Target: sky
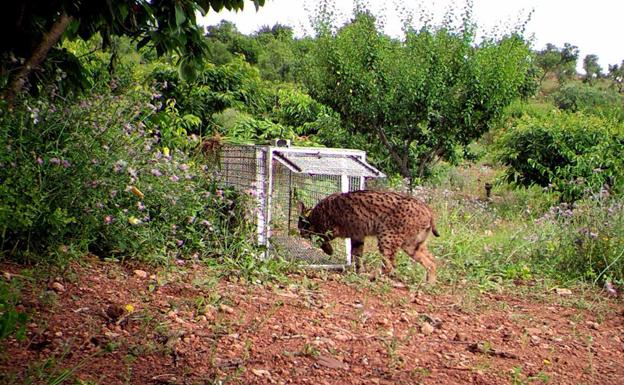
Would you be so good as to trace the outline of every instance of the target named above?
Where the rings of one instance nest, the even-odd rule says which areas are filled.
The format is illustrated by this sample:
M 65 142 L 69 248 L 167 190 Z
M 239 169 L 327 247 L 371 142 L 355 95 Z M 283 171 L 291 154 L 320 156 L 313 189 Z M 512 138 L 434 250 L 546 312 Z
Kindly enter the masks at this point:
M 578 71 L 582 73 L 582 61 L 586 54 L 596 54 L 604 71 L 608 70 L 608 64 L 620 64 L 624 58 L 624 0 L 473 0 L 473 15 L 482 32 L 492 31 L 495 27 L 503 27 L 510 24 L 515 25 L 518 20 L 526 20 L 529 13 L 533 12 L 526 28 L 526 34 L 533 37 L 533 48 L 537 50 L 543 49 L 547 43 L 552 43 L 561 48 L 566 41 L 579 47 Z M 218 24 L 222 19 L 234 22 L 241 33 L 248 34 L 255 32 L 263 25 L 273 26 L 276 22 L 293 27 L 297 36 L 312 35 L 310 23 L 310 13 L 318 2 L 314 0 L 266 0 L 265 5 L 256 12 L 252 2 L 247 0 L 243 11 L 236 12 L 222 11 L 218 13 L 211 10 L 205 17 L 200 18 L 200 22 L 203 26 Z M 401 37 L 401 19 L 397 4 L 401 5 L 417 12 L 421 7 L 434 17 L 434 21 L 440 21 L 449 7 L 458 10 L 463 7 L 465 1 L 441 0 L 432 1 L 404 0 L 368 0 L 369 7 L 375 15 L 385 19 L 385 32 L 390 36 Z M 347 21 L 352 14 L 354 0 L 334 0 L 339 21 Z

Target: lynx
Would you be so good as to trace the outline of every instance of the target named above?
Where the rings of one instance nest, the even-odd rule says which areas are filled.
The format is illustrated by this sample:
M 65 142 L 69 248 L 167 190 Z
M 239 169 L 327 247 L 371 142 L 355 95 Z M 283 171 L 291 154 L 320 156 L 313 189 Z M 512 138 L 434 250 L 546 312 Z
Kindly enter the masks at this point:
M 427 272 L 427 281 L 432 284 L 436 279 L 436 264 L 433 256 L 426 247 L 426 241 L 430 232 L 439 237 L 432 212 L 424 203 L 413 197 L 402 193 L 362 190 L 346 193 L 335 193 L 321 200 L 313 209 L 309 210 L 300 202 L 298 203 L 299 217 L 298 228 L 302 237 L 310 239 L 314 236 L 322 242 L 321 247 L 324 252 L 331 255 L 333 251 L 330 241 L 335 238 L 350 238 L 353 258 L 357 272 L 361 267 L 361 258 L 363 251 L 365 236 L 377 236 L 378 246 L 384 260 L 383 273 L 389 273 L 393 270 L 395 253 L 401 248 L 413 258 L 424 266 Z

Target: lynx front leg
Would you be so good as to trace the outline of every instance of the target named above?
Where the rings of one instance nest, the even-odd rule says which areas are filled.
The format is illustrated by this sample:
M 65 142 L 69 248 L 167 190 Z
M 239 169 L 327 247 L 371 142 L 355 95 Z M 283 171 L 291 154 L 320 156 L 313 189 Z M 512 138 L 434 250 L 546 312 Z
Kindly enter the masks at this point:
M 361 266 L 362 262 L 361 260 L 363 255 L 364 241 L 362 240 L 351 238 L 351 247 L 352 261 L 355 266 L 355 269 L 358 274 L 361 270 Z

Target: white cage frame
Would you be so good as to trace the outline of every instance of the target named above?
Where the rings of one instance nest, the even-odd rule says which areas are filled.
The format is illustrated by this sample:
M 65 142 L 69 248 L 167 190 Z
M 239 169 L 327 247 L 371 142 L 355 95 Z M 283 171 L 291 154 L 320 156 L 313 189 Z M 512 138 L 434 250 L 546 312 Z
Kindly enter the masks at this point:
M 267 145 L 225 145 L 220 149 L 219 166 L 215 176 L 222 185 L 232 187 L 249 194 L 253 199 L 255 212 L 253 216 L 255 221 L 257 244 L 266 247 L 262 258 L 268 258 L 280 242 L 292 238 L 291 232 L 296 231 L 296 222 L 293 230 L 291 223 L 297 214 L 292 204 L 299 187 L 308 198 L 308 204 L 312 206 L 327 195 L 334 192 L 346 192 L 365 188 L 366 180 L 372 178 L 384 178 L 384 174 L 366 162 L 366 154 L 363 150 L 316 147 L 292 147 L 283 141 L 274 141 L 279 146 Z M 343 247 L 344 262 L 331 262 L 309 263 L 307 267 L 331 269 L 343 269 L 351 264 L 350 240 L 345 238 Z M 291 258 L 305 259 L 311 254 L 322 255 L 320 251 L 307 247 L 304 251 L 290 242 L 286 248 L 299 249 L 299 257 L 288 249 Z M 286 231 L 280 229 L 281 235 L 272 242 L 272 238 L 278 231 L 274 221 L 274 216 L 287 221 Z M 313 190 L 307 191 L 305 185 L 311 186 L 316 184 L 324 187 L 317 191 Z M 286 208 L 278 207 L 276 199 L 286 199 Z M 288 195 L 283 198 L 285 185 L 288 187 Z

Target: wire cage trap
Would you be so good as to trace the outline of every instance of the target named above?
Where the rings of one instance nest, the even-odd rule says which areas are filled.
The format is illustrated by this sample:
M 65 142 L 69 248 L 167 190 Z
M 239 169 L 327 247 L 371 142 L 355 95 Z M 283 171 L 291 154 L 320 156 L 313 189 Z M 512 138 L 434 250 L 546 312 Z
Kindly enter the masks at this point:
M 221 149 L 219 159 L 219 167 L 215 175 L 221 184 L 246 192 L 252 197 L 258 244 L 266 246 L 265 258 L 272 254 L 278 254 L 290 259 L 299 261 L 311 267 L 326 268 L 343 268 L 351 264 L 350 240 L 334 240 L 334 254 L 330 257 L 314 246 L 307 240 L 300 237 L 297 226 L 298 221 L 297 202 L 303 202 L 306 207 L 313 207 L 318 201 L 335 192 L 345 192 L 364 189 L 367 180 L 373 178 L 384 178 L 384 174 L 366 162 L 366 153 L 360 150 L 310 147 L 292 147 L 283 141 L 275 141 L 273 145 L 224 145 Z M 343 246 L 336 243 L 344 242 Z

